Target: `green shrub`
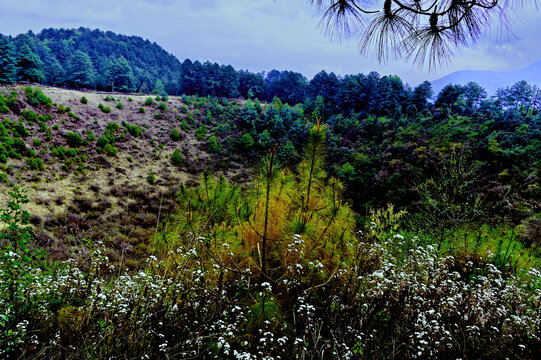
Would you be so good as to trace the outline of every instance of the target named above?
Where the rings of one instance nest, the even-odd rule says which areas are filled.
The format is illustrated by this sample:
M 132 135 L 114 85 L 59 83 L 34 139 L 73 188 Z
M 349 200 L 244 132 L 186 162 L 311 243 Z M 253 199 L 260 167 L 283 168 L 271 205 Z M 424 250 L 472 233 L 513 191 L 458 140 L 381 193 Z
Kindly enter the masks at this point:
M 26 163 L 30 169 L 35 170 L 44 170 L 44 164 L 42 159 L 38 157 L 34 157 L 36 158 L 28 158 L 26 159 Z
M 63 104 L 59 105 L 57 110 L 59 114 L 60 113 L 64 113 L 66 111 L 64 106 L 62 105 Z
M 65 135 L 66 140 L 69 146 L 74 147 L 78 147 L 82 145 L 83 143 L 82 137 L 78 134 L 73 132 L 67 132 Z
M 107 143 L 103 149 L 103 151 L 106 155 L 111 156 L 116 156 L 118 151 L 117 148 L 112 145 L 108 143 L 108 145 Z
M 82 104 L 87 104 L 88 102 L 87 98 L 84 96 L 82 96 L 82 99 L 81 97 L 80 101 Z
M 159 104 L 158 108 L 163 111 L 166 111 L 167 109 L 167 104 L 163 102 Z
M 100 103 L 99 106 L 100 109 L 105 113 L 110 113 L 111 110 L 109 106 L 105 106 Z
M 105 136 L 100 136 L 102 137 L 99 137 L 96 143 L 96 146 L 99 148 L 104 148 L 107 144 L 111 143 L 110 142 L 109 138 Z
M 163 115 L 163 113 L 161 112 L 159 112 L 155 114 L 154 117 L 157 121 L 158 120 L 162 119 Z
M 173 129 L 170 134 L 170 137 L 173 141 L 177 141 L 181 140 L 181 134 L 179 130 L 177 129 Z
M 26 87 L 25 92 L 27 96 L 28 102 L 29 104 L 34 106 L 43 105 L 49 107 L 53 106 L 52 105 L 52 100 L 45 95 L 40 88 L 36 88 L 38 89 L 34 90 L 30 87 Z
M 37 147 L 41 145 L 41 141 L 38 139 L 33 139 L 33 146 Z
M 145 108 L 144 107 L 140 107 L 139 109 L 139 113 L 145 113 Z
M 123 108 L 123 106 L 121 102 L 119 101 L 116 106 L 116 108 L 122 110 Z
M 206 137 L 207 131 L 206 127 L 205 126 L 201 126 L 195 131 L 195 135 L 198 140 L 202 140 Z
M 68 113 L 68 117 L 69 116 L 77 120 L 79 119 L 78 115 L 74 114 L 73 112 L 69 111 Z
M 145 100 L 145 105 L 148 106 L 152 105 L 154 101 L 153 100 L 151 97 L 147 97 L 146 102 Z
M 94 141 L 95 139 L 95 137 L 92 130 L 90 130 L 92 129 L 88 130 L 87 139 L 86 137 L 87 142 L 90 141 Z
M 123 122 L 123 125 L 132 136 L 137 137 L 141 136 L 142 132 L 141 128 L 137 125 L 131 125 L 131 124 L 127 122 Z
M 24 109 L 22 113 L 22 117 L 27 120 L 28 124 L 31 125 L 35 122 L 38 122 L 40 118 L 39 118 L 37 114 L 31 111 Z
M 128 101 L 131 102 L 134 100 L 130 97 L 128 97 Z
M 175 150 L 171 156 L 170 158 L 170 162 L 175 166 L 180 167 L 182 164 L 184 160 L 179 150 L 177 149 L 175 149 Z
M 187 130 L 188 132 L 188 128 L 189 128 L 187 123 L 186 120 L 187 119 L 183 119 L 181 123 L 181 129 L 186 132 Z
M 54 124 L 52 128 L 55 130 L 58 130 L 59 128 L 59 124 Z
M 18 136 L 25 137 L 29 136 L 30 134 L 29 132 L 24 125 L 24 123 L 20 120 L 14 128 L 15 132 Z
M 207 139 L 206 146 L 207 150 L 212 153 L 221 153 L 222 149 L 222 144 L 219 142 L 218 141 L 216 136 L 214 134 Z
M 155 176 L 155 174 L 151 171 L 150 171 L 146 179 L 149 184 L 154 184 L 156 179 Z

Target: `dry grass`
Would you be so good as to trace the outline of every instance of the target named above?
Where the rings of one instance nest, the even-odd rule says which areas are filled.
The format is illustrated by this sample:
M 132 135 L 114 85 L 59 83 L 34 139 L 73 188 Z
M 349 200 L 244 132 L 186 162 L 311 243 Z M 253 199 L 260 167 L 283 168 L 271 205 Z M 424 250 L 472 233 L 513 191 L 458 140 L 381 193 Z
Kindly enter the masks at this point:
M 161 119 L 156 119 L 154 115 L 160 111 L 156 100 L 151 106 L 144 106 L 148 95 L 129 95 L 78 91 L 42 86 L 42 90 L 56 105 L 49 109 L 41 107 L 35 108 L 27 104 L 23 86 L 0 87 L 0 91 L 7 93 L 15 88 L 24 107 L 41 115 L 50 113 L 53 119 L 47 122 L 47 126 L 59 125 L 58 130 L 51 130 L 53 140 L 47 141 L 45 134 L 38 131 L 39 124 L 25 125 L 32 135 L 24 139 L 28 148 L 34 149 L 45 161 L 45 170 L 40 172 L 26 169 L 24 161 L 9 159 L 4 169 L 8 176 L 7 183 L 0 183 L 0 203 L 5 204 L 8 199 L 9 182 L 26 186 L 30 201 L 26 209 L 40 220 L 41 231 L 58 240 L 69 233 L 69 215 L 82 216 L 89 219 L 89 228 L 79 229 L 81 236 L 122 236 L 128 239 L 136 235 L 135 243 L 146 242 L 156 224 L 149 226 L 151 220 L 157 221 L 158 213 L 172 211 L 173 188 L 182 183 L 197 182 L 200 174 L 210 157 L 201 142 L 194 137 L 193 130 L 183 134 L 183 139 L 178 142 L 172 141 L 169 136 L 172 128 L 180 129 L 180 124 L 186 115 L 179 111 L 183 105 L 181 97 L 169 96 L 166 109 Z M 92 130 L 96 139 L 105 134 L 106 123 L 115 122 L 122 126 L 123 120 L 142 128 L 142 137 L 135 138 L 128 134 L 116 142 L 118 153 L 114 158 L 96 152 L 95 140 L 80 149 L 87 153 L 86 175 L 75 173 L 76 165 L 72 164 L 69 172 L 62 168 L 63 161 L 40 152 L 51 145 L 68 147 L 63 136 L 68 131 L 79 133 L 85 139 L 85 131 Z M 184 165 L 179 168 L 172 166 L 168 157 L 177 148 L 182 152 L 185 160 Z M 236 167 L 223 173 L 228 178 L 238 178 L 243 169 Z M 90 210 L 81 208 L 77 201 L 84 197 L 91 202 Z M 78 119 L 69 116 L 67 112 L 58 112 L 59 105 L 70 108 Z M 151 171 L 157 178 L 153 185 L 147 183 L 147 177 Z M 17 122 L 20 114 L 9 113 L 3 116 Z M 111 113 L 105 113 L 99 109 L 99 104 L 110 107 Z M 32 146 L 33 138 L 41 141 L 41 146 Z M 84 96 L 89 101 L 83 105 L 80 100 Z M 116 107 L 118 101 L 122 102 L 123 110 Z M 115 101 L 105 101 L 106 96 L 113 97 Z M 141 107 L 145 107 L 145 113 L 138 112 Z M 138 193 L 138 199 L 131 198 Z M 102 206 L 104 201 L 110 206 Z

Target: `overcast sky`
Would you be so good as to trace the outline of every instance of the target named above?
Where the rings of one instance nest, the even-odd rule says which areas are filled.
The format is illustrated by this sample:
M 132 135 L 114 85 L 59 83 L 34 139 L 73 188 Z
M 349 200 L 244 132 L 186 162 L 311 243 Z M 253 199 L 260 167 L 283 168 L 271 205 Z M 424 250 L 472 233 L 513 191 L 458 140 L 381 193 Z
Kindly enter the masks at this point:
M 339 74 L 366 73 L 377 70 L 381 75 L 396 74 L 411 84 L 434 79 L 458 70 L 490 70 L 501 71 L 518 69 L 541 59 L 541 47 L 538 42 L 541 29 L 540 14 L 533 8 L 520 10 L 514 21 L 513 30 L 516 36 L 501 35 L 496 27 L 474 46 L 464 49 L 457 54 L 450 66 L 440 67 L 435 73 L 401 61 L 380 64 L 371 56 L 360 56 L 355 42 L 331 42 L 317 26 L 319 19 L 314 8 L 305 0 L 77 0 L 24 1 L 0 0 L 0 33 L 14 35 L 30 30 L 37 32 L 44 28 L 75 28 L 79 27 L 98 28 L 128 35 L 137 35 L 156 42 L 182 61 L 187 58 L 233 65 L 237 69 L 246 69 L 259 72 L 273 69 L 298 71 L 310 78 L 322 69 Z

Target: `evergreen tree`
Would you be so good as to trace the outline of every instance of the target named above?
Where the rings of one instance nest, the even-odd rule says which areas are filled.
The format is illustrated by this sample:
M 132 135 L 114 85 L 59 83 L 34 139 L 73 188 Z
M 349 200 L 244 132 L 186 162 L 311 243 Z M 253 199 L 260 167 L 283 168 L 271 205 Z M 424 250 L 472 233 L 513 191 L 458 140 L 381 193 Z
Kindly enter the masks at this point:
M 9 41 L 6 37 L 0 35 L 0 84 L 12 84 L 15 80 L 15 60 L 12 53 L 12 47 Z
M 17 51 L 17 56 L 16 60 L 17 68 L 17 79 L 21 81 L 34 82 L 43 82 L 44 76 L 42 69 L 43 64 L 36 52 L 33 38 L 28 35 L 23 35 L 18 37 L 16 41 Z
M 105 81 L 106 87 L 110 86 L 111 91 L 115 91 L 115 88 L 121 91 L 133 91 L 134 87 L 135 81 L 132 68 L 126 59 L 122 56 L 116 59 L 109 59 L 106 66 L 105 77 Z
M 69 59 L 67 65 L 66 83 L 70 86 L 77 88 L 90 88 L 94 87 L 95 77 L 95 72 L 93 63 L 88 54 L 80 50 L 76 50 L 73 55 Z

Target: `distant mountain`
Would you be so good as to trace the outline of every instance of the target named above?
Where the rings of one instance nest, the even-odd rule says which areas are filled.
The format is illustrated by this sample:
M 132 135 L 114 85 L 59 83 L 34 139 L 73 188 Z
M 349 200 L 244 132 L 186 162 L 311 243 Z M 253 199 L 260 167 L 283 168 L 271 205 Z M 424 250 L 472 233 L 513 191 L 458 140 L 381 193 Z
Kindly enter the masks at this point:
M 433 91 L 435 96 L 447 85 L 451 84 L 460 85 L 465 85 L 470 81 L 478 83 L 485 88 L 489 96 L 495 94 L 496 90 L 503 87 L 510 86 L 519 81 L 524 80 L 533 85 L 541 86 L 541 61 L 539 61 L 519 70 L 502 72 L 488 71 L 462 71 L 454 72 L 432 82 Z

